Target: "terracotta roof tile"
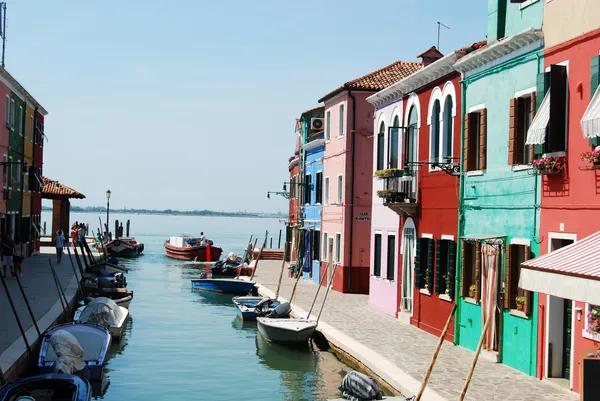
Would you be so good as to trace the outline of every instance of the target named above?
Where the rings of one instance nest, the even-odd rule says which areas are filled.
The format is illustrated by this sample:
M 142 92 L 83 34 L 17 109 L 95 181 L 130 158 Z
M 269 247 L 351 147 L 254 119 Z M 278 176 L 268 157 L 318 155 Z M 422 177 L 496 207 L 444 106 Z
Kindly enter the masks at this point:
M 60 198 L 69 198 L 84 199 L 85 195 L 57 181 L 51 179 L 47 177 L 43 177 L 43 181 L 44 185 L 42 189 L 42 197 L 47 199 Z
M 311 109 L 307 110 L 302 113 L 301 112 L 301 116 L 303 116 L 312 112 L 319 111 L 317 110 L 322 109 L 324 112 L 324 106 L 318 106 Z
M 419 57 L 417 58 L 428 57 L 439 57 L 439 58 L 443 57 L 443 54 L 435 47 L 437 46 L 433 46 L 431 47 L 416 57 Z
M 338 93 L 342 92 L 344 90 L 351 90 L 353 89 L 379 91 L 393 84 L 419 70 L 423 68 L 423 64 L 419 62 L 413 62 L 397 61 L 385 67 L 366 75 L 345 83 L 341 86 L 324 96 L 319 102 L 322 102 Z
M 476 42 L 471 45 L 464 47 L 458 50 L 466 53 L 468 53 L 467 54 L 484 47 L 487 45 L 487 41 L 483 40 L 485 41 L 482 41 Z

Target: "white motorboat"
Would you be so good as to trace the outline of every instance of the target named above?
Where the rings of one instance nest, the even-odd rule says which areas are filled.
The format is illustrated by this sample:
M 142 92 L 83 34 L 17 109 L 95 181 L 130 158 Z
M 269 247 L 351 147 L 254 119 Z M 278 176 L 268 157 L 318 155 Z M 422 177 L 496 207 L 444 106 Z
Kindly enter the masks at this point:
M 74 316 L 74 322 L 79 323 L 94 324 L 107 329 L 112 336 L 117 338 L 121 337 L 125 327 L 125 323 L 129 315 L 129 311 L 125 307 L 119 306 L 111 299 L 103 297 L 99 297 L 91 300 L 88 304 L 77 309 Z
M 257 326 L 259 331 L 267 340 L 271 342 L 291 345 L 298 344 L 307 343 L 312 336 L 317 327 L 317 321 L 297 318 L 275 318 L 259 317 L 257 320 Z
M 133 298 L 133 292 L 131 292 L 131 293 L 122 298 L 112 298 L 112 299 L 117 305 L 125 308 L 128 309 Z M 86 304 L 90 302 L 95 298 L 93 297 L 86 297 L 85 300 Z

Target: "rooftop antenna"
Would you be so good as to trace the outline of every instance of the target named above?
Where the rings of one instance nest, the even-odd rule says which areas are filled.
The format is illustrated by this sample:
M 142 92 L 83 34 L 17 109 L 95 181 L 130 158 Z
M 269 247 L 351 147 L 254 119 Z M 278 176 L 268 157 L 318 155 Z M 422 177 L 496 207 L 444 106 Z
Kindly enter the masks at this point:
M 438 27 L 437 32 L 437 48 L 439 52 L 440 46 L 440 31 L 442 26 L 448 29 L 450 29 L 450 27 L 438 21 L 437 23 Z
M 5 56 L 6 34 L 6 11 L 7 7 L 6 2 L 0 2 L 0 37 L 2 40 L 2 46 L 1 65 L 3 69 L 5 66 Z

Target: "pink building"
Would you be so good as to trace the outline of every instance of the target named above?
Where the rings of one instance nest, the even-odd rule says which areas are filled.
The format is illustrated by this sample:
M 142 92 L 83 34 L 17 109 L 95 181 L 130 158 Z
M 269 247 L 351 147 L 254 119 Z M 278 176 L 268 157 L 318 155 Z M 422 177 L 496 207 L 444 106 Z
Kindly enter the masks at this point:
M 333 281 L 333 287 L 335 291 L 367 294 L 369 290 L 372 197 L 373 175 L 373 129 L 374 107 L 366 101 L 367 97 L 411 74 L 420 68 L 422 64 L 399 61 L 369 74 L 346 83 L 324 96 L 319 102 L 324 102 L 325 110 L 325 151 L 323 163 L 324 177 L 323 188 L 322 239 L 322 275 L 328 266 L 337 266 Z

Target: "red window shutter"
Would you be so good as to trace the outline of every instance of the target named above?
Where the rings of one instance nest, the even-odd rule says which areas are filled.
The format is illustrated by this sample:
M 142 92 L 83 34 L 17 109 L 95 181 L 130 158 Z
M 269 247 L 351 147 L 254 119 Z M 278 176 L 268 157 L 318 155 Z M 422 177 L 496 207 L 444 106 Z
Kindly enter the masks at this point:
M 480 111 L 480 138 L 479 161 L 479 170 L 486 170 L 487 146 L 487 112 L 485 108 Z
M 508 151 L 508 165 L 512 165 L 516 164 L 516 151 L 517 128 L 518 120 L 518 100 L 519 99 L 515 98 L 510 99 L 509 112 L 509 128 Z
M 531 104 L 530 108 L 531 112 L 530 120 L 532 123 L 536 113 L 536 94 L 534 91 L 531 95 L 530 100 Z M 529 155 L 529 160 L 532 161 L 535 159 L 535 145 L 528 145 Z M 525 133 L 526 137 L 527 133 Z
M 511 266 L 512 262 L 511 255 L 512 247 L 510 244 L 506 246 L 506 268 L 505 277 L 504 300 L 504 309 L 511 309 Z

